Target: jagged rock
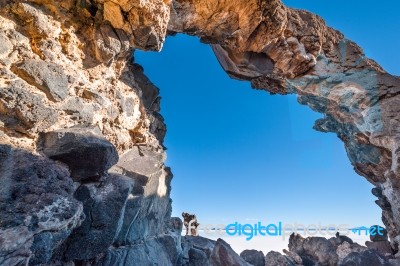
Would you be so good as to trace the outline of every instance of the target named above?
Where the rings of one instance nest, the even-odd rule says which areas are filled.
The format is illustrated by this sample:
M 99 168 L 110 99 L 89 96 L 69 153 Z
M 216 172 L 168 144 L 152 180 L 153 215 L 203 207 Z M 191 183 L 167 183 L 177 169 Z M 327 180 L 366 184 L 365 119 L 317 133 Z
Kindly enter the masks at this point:
M 144 75 L 144 71 L 143 67 L 135 63 L 132 67 L 132 74 L 133 72 L 135 82 L 138 84 L 142 91 L 142 96 L 144 104 L 149 110 L 156 111 L 160 111 L 160 104 L 159 89 Z
M 285 256 L 275 251 L 271 251 L 267 253 L 265 257 L 265 266 L 291 266 L 295 265 Z
M 107 250 L 111 245 L 118 234 L 121 227 L 122 221 L 124 215 L 126 202 L 130 194 L 133 185 L 132 181 L 123 176 L 111 175 L 104 183 L 97 183 L 83 184 L 75 191 L 75 197 L 82 202 L 86 218 L 80 227 L 74 230 L 68 241 L 65 256 L 67 260 L 88 260 Z
M 136 194 L 129 198 L 127 203 L 125 215 L 120 233 L 116 241 L 116 245 L 126 245 L 134 243 L 147 237 L 152 237 L 162 232 L 165 217 L 168 213 L 170 209 L 170 199 L 165 195 L 169 195 L 169 183 L 172 176 L 168 168 L 164 168 L 165 152 L 159 152 L 149 147 L 135 147 L 123 155 L 115 166 L 109 171 L 111 172 L 125 175 L 135 180 L 135 185 L 134 190 Z
M 194 248 L 190 248 L 188 252 L 188 266 L 206 266 L 210 265 L 209 260 L 209 259 L 206 254 L 206 253 L 201 250 Z
M 368 250 L 367 248 L 356 243 L 350 243 L 346 241 L 337 246 L 336 253 L 338 256 L 338 264 L 341 264 L 346 257 L 350 254 L 356 252 L 363 252 Z
M 245 250 L 240 253 L 240 257 L 241 257 L 247 262 L 252 265 L 257 266 L 264 266 L 265 264 L 265 257 L 263 253 L 263 252 L 255 250 Z
M 23 134 L 30 134 L 28 130 L 34 131 L 41 131 L 51 126 L 56 123 L 58 117 L 57 112 L 44 104 L 44 97 L 30 92 L 29 86 L 20 80 L 9 81 L 5 87 L 1 86 L 0 89 L 0 112 L 3 116 L 2 120 L 5 128 L 12 132 L 15 131 L 17 136 Z
M 68 82 L 67 77 L 64 73 L 63 68 L 59 65 L 52 63 L 48 63 L 41 60 L 27 59 L 20 63 L 12 66 L 13 71 L 21 78 L 31 85 L 37 88 L 45 93 L 50 100 L 55 101 L 62 101 L 67 97 L 68 93 Z
M 290 260 L 293 264 L 299 265 L 303 265 L 303 259 L 297 254 L 293 252 L 289 251 L 285 249 L 284 248 L 283 253 L 287 255 L 287 257 L 286 258 Z M 306 262 L 305 264 L 307 264 Z
M 324 265 L 336 265 L 338 261 L 338 256 L 336 253 L 336 247 L 330 241 L 325 238 L 321 237 L 312 237 L 304 238 L 299 235 L 292 233 L 289 239 L 289 251 L 296 253 L 303 259 L 303 263 L 310 260 Z
M 366 241 L 365 245 L 370 249 L 376 250 L 377 252 L 386 257 L 389 258 L 393 256 L 393 252 L 389 241 L 384 241 L 372 242 Z
M 209 260 L 216 244 L 216 241 L 212 240 L 199 236 L 183 236 L 182 239 L 182 251 L 183 251 L 182 255 L 183 259 L 188 260 L 189 260 L 189 249 L 194 248 L 203 252 Z
M 183 225 L 182 220 L 178 217 L 171 217 L 167 225 L 168 225 L 168 229 L 169 229 L 176 233 L 181 234 Z
M 388 265 L 388 260 L 375 251 L 373 250 L 366 250 L 366 251 L 350 253 L 343 261 L 341 265 L 367 266 L 373 266 Z
M 102 137 L 98 129 L 94 127 L 73 127 L 75 128 L 64 129 L 46 133 L 43 137 L 43 153 L 50 158 L 60 161 L 68 165 L 71 171 L 72 177 L 76 180 L 83 180 L 95 176 L 101 176 L 109 169 L 118 162 L 118 155 L 115 147 L 108 141 Z
M 50 262 L 56 250 L 71 233 L 73 229 L 79 226 L 84 216 L 82 205 L 72 197 L 74 187 L 67 169 L 46 158 L 34 155 L 22 150 L 14 149 L 7 145 L 0 145 L 0 218 L 0 265 L 17 265 L 30 263 L 31 265 L 46 264 Z
M 87 103 L 84 99 L 77 97 L 72 97 L 67 99 L 61 108 L 69 115 L 70 115 L 72 119 L 78 121 L 83 124 L 89 124 L 89 125 L 93 124 L 93 121 L 95 113 L 95 107 L 92 105 Z M 115 115 L 117 115 L 117 112 L 115 112 Z
M 329 240 L 333 245 L 338 246 L 342 244 L 344 242 L 346 242 L 350 244 L 353 244 L 353 240 L 350 238 L 344 235 L 340 235 L 338 231 L 335 236 L 335 237 L 330 238 Z
M 129 245 L 125 246 L 111 247 L 98 258 L 94 260 L 92 264 L 104 266 L 112 265 L 129 266 L 156 265 L 156 264 L 169 266 L 182 265 L 182 252 L 181 243 L 182 221 L 178 218 L 175 217 L 166 222 L 163 232 L 154 237 L 150 237 Z
M 104 255 L 104 257 L 96 261 L 93 265 L 110 266 L 149 266 L 156 265 L 175 266 L 177 262 L 180 249 L 176 247 L 179 243 L 175 242 L 176 238 L 168 234 L 162 235 L 162 234 L 157 237 L 147 239 L 141 243 L 131 245 L 126 247 L 114 248 L 108 250 Z
M 249 265 L 246 261 L 233 251 L 229 244 L 228 244 L 223 240 L 219 238 L 216 243 L 212 252 L 210 256 L 210 261 L 211 265 L 216 266 L 249 266 Z

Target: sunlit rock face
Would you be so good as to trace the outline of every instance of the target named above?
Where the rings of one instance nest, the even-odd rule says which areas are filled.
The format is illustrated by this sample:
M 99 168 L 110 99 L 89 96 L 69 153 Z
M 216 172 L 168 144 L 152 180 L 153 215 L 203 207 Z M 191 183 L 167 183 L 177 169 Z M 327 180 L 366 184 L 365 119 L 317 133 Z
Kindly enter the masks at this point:
M 382 219 L 389 231 L 393 246 L 397 249 L 400 239 L 400 191 L 399 150 L 400 122 L 399 106 L 400 79 L 387 73 L 374 61 L 366 58 L 361 48 L 334 29 L 327 27 L 321 18 L 306 11 L 286 8 L 279 0 L 263 1 L 217 1 L 195 1 L 177 0 L 172 3 L 171 19 L 168 29 L 172 32 L 182 32 L 199 36 L 203 42 L 210 43 L 221 65 L 232 78 L 250 81 L 253 88 L 266 90 L 272 93 L 285 94 L 293 93 L 298 94 L 298 101 L 316 111 L 324 114 L 324 118 L 316 121 L 314 129 L 324 132 L 335 132 L 344 143 L 349 158 L 356 172 L 363 176 L 376 187 L 372 193 L 378 197 L 377 203 L 383 210 Z
M 119 5 L 110 2 L 97 4 L 92 1 L 0 1 L 0 191 L 0 265 L 33 265 L 85 261 L 101 265 L 124 265 L 124 257 L 142 254 L 142 259 L 131 260 L 138 265 L 160 261 L 172 266 L 178 260 L 180 248 L 180 232 L 176 233 L 170 227 L 170 183 L 172 174 L 164 164 L 166 157 L 163 144 L 166 128 L 159 112 L 160 108 L 158 89 L 144 76 L 142 68 L 133 62 L 133 47 L 159 50 L 165 38 L 170 7 L 163 2 L 134 1 Z M 122 14 L 130 19 L 130 24 L 122 25 L 117 14 Z
M 201 262 L 212 257 L 180 242 L 181 221 L 171 218 L 170 185 L 172 174 L 164 164 L 166 154 L 162 143 L 167 129 L 160 114 L 160 99 L 158 90 L 145 76 L 141 67 L 134 63 L 134 49 L 160 50 L 167 35 L 182 33 L 199 36 L 203 42 L 211 45 L 221 65 L 232 78 L 250 81 L 254 88 L 281 94 L 297 93 L 300 102 L 325 116 L 316 122 L 315 129 L 324 132 L 335 132 L 344 143 L 349 158 L 357 172 L 376 186 L 372 191 L 383 211 L 382 219 L 387 228 L 392 247 L 397 252 L 400 239 L 400 109 L 400 79 L 387 73 L 376 63 L 365 57 L 361 49 L 338 32 L 326 26 L 321 18 L 308 12 L 286 8 L 279 0 L 224 0 L 218 1 L 170 0 L 54 0 L 0 0 L 0 191 L 0 264 L 9 265 L 80 261 L 101 265 L 151 265 L 156 262 L 166 265 L 185 264 L 191 257 Z M 222 248 L 209 247 L 215 263 L 221 262 L 220 251 L 229 250 L 226 245 Z M 95 238 L 97 243 L 80 251 L 78 243 L 88 243 Z M 286 258 L 269 254 L 271 260 Z M 242 260 L 231 253 L 233 260 Z

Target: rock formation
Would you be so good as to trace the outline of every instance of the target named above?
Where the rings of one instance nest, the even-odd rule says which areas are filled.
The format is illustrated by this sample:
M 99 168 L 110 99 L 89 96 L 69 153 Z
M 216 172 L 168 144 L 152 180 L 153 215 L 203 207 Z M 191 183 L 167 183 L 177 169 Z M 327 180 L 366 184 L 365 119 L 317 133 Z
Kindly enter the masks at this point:
M 196 215 L 183 212 L 182 214 L 183 222 L 184 227 L 185 225 L 186 233 L 186 237 L 187 235 L 194 236 L 198 236 L 198 229 L 197 229 L 200 224 L 197 222 L 197 218 Z
M 134 62 L 134 49 L 160 50 L 167 35 L 182 33 L 199 36 L 204 43 L 210 44 L 225 71 L 233 78 L 250 81 L 254 88 L 281 94 L 296 93 L 300 103 L 324 114 L 324 118 L 315 122 L 315 129 L 324 132 L 335 132 L 344 143 L 348 156 L 356 171 L 375 186 L 372 193 L 378 198 L 376 202 L 382 209 L 382 219 L 387 228 L 393 250 L 398 253 L 400 241 L 400 95 L 400 81 L 363 54 L 361 48 L 338 32 L 326 26 L 321 18 L 306 11 L 287 8 L 278 0 L 261 1 L 257 0 L 204 1 L 184 0 L 0 0 L 0 191 L 0 265 L 42 264 L 75 262 L 102 265 L 152 265 L 155 261 L 168 265 L 182 264 L 191 258 L 199 263 L 210 260 L 215 265 L 223 265 L 222 254 L 231 254 L 230 246 L 218 240 L 208 253 L 193 246 L 188 249 L 181 237 L 182 221 L 171 218 L 170 185 L 172 174 L 164 164 L 166 154 L 163 144 L 166 129 L 160 110 L 158 90 L 143 73 L 143 69 Z M 322 243 L 323 253 L 313 249 L 313 245 L 295 245 L 287 252 L 293 256 L 267 253 L 268 260 L 295 263 L 298 258 L 324 262 L 346 259 L 334 253 L 335 245 L 320 239 L 305 241 Z M 367 250 L 363 257 L 350 258 L 351 262 L 380 259 Z M 232 253 L 228 261 L 242 266 L 247 262 Z

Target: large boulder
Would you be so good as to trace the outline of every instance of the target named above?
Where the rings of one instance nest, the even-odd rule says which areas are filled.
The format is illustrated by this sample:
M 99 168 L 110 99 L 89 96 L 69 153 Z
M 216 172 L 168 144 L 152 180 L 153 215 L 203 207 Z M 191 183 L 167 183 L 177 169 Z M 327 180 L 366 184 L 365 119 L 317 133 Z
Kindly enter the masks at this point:
M 249 266 L 249 264 L 234 251 L 229 244 L 228 244 L 223 240 L 219 238 L 217 241 L 213 250 L 210 257 L 210 261 L 211 265 L 216 266 Z
M 52 159 L 60 161 L 68 165 L 71 171 L 71 176 L 77 181 L 95 177 L 100 177 L 109 169 L 118 162 L 118 154 L 116 148 L 108 141 L 103 137 L 100 131 L 97 127 L 73 127 L 71 128 L 58 130 L 50 132 L 44 134 L 41 140 L 42 150 L 45 155 Z
M 133 182 L 124 176 L 111 175 L 104 183 L 96 183 L 82 184 L 75 193 L 75 197 L 83 203 L 86 218 L 82 225 L 73 232 L 67 243 L 67 248 L 65 254 L 66 260 L 87 260 L 95 257 L 109 248 L 118 234 L 122 224 L 126 203 L 133 186 Z
M 264 266 L 265 264 L 265 260 L 264 255 L 262 251 L 252 250 L 245 250 L 240 253 L 240 258 L 241 256 L 244 260 L 252 265 L 257 266 Z

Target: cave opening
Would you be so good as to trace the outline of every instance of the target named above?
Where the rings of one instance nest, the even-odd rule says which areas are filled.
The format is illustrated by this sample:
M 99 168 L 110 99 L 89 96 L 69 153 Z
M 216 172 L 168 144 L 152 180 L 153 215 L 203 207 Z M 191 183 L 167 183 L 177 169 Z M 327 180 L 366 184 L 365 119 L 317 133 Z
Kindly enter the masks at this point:
M 197 214 L 200 224 L 228 224 L 233 222 L 252 223 L 258 221 L 273 223 L 280 221 L 291 224 L 344 224 L 350 227 L 381 224 L 381 210 L 374 203 L 375 198 L 370 192 L 373 186 L 355 173 L 341 141 L 335 134 L 329 133 L 322 134 L 312 129 L 314 123 L 321 115 L 298 103 L 296 95 L 272 95 L 264 91 L 252 90 L 249 83 L 230 79 L 220 66 L 210 47 L 199 42 L 198 38 L 179 34 L 166 40 L 163 50 L 159 53 L 135 51 L 135 62 L 144 67 L 145 73 L 160 90 L 162 111 L 168 128 L 165 145 L 168 149 L 167 165 L 171 167 L 174 174 L 172 184 L 173 216 L 180 216 L 183 211 Z M 260 248 L 260 241 L 236 242 L 229 239 L 235 249 Z M 280 240 L 275 240 L 270 243 L 262 242 L 262 249 L 286 248 L 287 242 Z

